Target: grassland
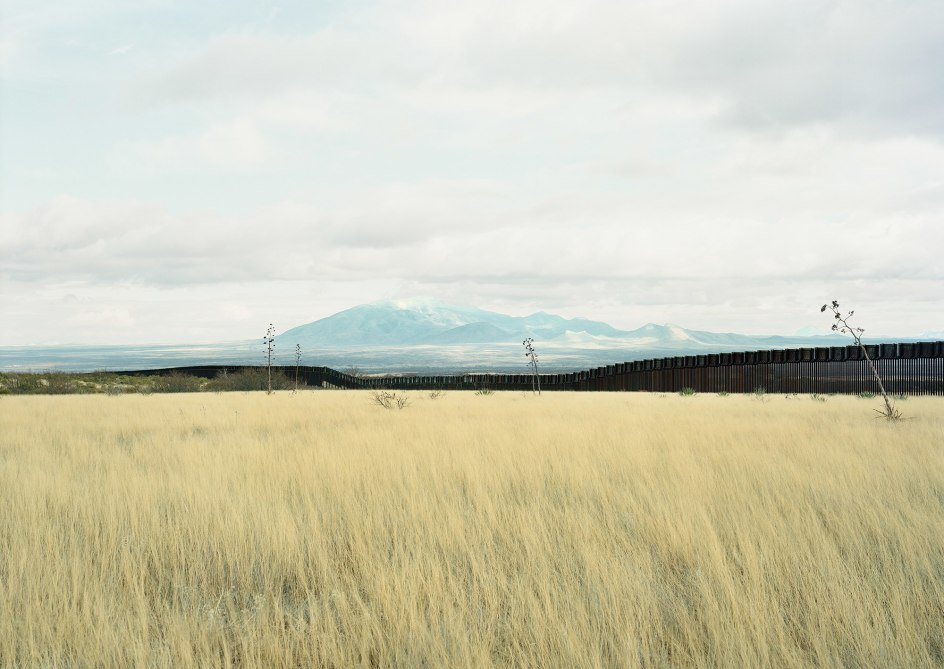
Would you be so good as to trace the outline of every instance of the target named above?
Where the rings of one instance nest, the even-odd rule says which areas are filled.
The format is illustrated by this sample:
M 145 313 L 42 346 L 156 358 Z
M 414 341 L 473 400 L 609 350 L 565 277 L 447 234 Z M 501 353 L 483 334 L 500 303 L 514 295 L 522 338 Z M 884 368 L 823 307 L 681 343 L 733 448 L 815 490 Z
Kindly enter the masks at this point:
M 944 400 L 915 397 L 900 405 L 911 419 L 894 425 L 873 419 L 873 402 L 852 398 L 770 398 L 628 394 L 449 394 L 437 400 L 417 392 L 406 410 L 388 411 L 371 404 L 369 394 L 349 391 L 164 395 L 8 396 L 0 398 L 0 667 L 944 667 Z

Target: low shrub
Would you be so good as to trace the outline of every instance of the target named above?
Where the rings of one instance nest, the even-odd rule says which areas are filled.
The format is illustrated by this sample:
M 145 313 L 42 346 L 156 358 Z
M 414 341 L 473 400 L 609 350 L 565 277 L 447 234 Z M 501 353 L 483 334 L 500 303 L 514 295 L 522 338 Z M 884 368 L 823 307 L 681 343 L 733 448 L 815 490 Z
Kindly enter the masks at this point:
M 196 377 L 179 373 L 171 373 L 171 374 L 153 377 L 149 385 L 152 392 L 161 393 L 178 393 L 197 392 L 202 389 L 202 380 Z
M 402 409 L 408 406 L 409 402 L 409 397 L 405 394 L 392 391 L 387 391 L 375 390 L 371 392 L 371 400 L 373 404 L 380 406 L 386 409 Z
M 78 383 L 74 375 L 62 372 L 49 372 L 47 373 L 13 373 L 0 375 L 0 382 L 3 394 L 68 394 L 94 392 L 94 388 L 87 388 L 84 384 Z
M 264 391 L 268 389 L 268 372 L 266 368 L 246 368 L 232 372 L 220 371 L 216 377 L 207 383 L 207 390 L 218 391 Z M 272 390 L 290 390 L 295 388 L 294 378 L 290 378 L 287 374 L 279 370 L 272 370 Z M 300 386 L 305 385 L 301 381 Z

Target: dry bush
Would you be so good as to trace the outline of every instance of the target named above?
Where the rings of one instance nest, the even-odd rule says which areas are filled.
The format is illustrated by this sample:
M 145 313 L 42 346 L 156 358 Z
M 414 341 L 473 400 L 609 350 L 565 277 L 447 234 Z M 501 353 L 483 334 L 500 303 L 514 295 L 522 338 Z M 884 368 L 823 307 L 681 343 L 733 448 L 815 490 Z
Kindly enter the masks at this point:
M 53 371 L 40 373 L 0 373 L 0 394 L 37 394 L 56 395 L 95 392 L 94 388 L 82 383 L 78 375 L 62 372 Z
M 204 385 L 204 381 L 197 377 L 181 373 L 174 372 L 169 374 L 153 377 L 150 387 L 151 391 L 157 393 L 190 393 L 200 391 Z
M 268 390 L 270 382 L 272 390 L 288 390 L 294 388 L 294 380 L 282 371 L 277 369 L 271 371 L 265 367 L 241 369 L 233 372 L 221 372 L 207 384 L 207 390 L 224 391 L 249 391 Z
M 370 392 L 371 403 L 375 405 L 380 406 L 386 409 L 403 409 L 409 405 L 409 397 L 405 394 L 394 391 L 378 390 L 374 390 Z

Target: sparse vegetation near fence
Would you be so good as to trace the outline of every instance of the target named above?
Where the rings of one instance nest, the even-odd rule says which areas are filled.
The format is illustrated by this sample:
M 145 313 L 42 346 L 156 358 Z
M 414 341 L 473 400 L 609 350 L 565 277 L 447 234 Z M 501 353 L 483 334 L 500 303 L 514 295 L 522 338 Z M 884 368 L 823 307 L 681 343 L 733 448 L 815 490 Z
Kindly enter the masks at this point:
M 921 342 L 912 344 L 890 344 L 821 348 L 755 351 L 683 356 L 620 363 L 578 372 L 538 374 L 533 366 L 531 374 L 471 373 L 452 375 L 402 375 L 368 376 L 355 366 L 342 372 L 326 367 L 301 366 L 297 351 L 295 366 L 264 368 L 273 374 L 272 390 L 287 389 L 286 379 L 293 377 L 306 386 L 397 391 L 473 390 L 487 388 L 492 390 L 625 391 L 721 393 L 755 393 L 759 387 L 772 394 L 873 393 L 879 389 L 873 369 L 886 379 L 888 393 L 895 397 L 903 395 L 944 395 L 944 342 Z M 171 369 L 116 373 L 119 378 L 175 374 L 198 377 L 198 390 L 257 389 L 247 381 L 259 368 L 206 365 Z M 103 391 L 101 382 L 86 383 L 84 374 L 44 375 L 40 386 L 26 378 L 20 382 L 9 374 L 0 374 L 0 393 L 87 392 Z M 117 392 L 132 392 L 141 387 L 157 393 L 170 382 L 140 383 L 133 380 L 110 385 Z M 210 379 L 228 374 L 247 374 L 246 382 L 237 388 L 228 387 L 226 382 L 208 383 Z M 188 383 L 178 378 L 179 392 L 187 392 Z
M 375 390 L 370 392 L 371 403 L 386 409 L 396 409 L 401 410 L 409 406 L 410 400 L 407 394 L 390 391 Z
M 48 372 L 44 373 L 0 373 L 0 394 L 28 395 L 41 394 L 106 394 L 111 395 L 132 394 L 246 391 L 266 390 L 269 386 L 269 371 L 265 368 L 246 367 L 230 371 L 225 368 L 216 369 L 209 376 L 199 376 L 183 371 L 168 370 L 164 373 L 111 373 L 107 372 L 79 373 Z M 273 369 L 271 373 L 272 390 L 287 390 L 295 387 L 295 382 L 285 370 Z
M 828 403 L 789 401 L 776 394 L 761 404 L 746 396 L 558 393 L 542 397 L 497 391 L 488 402 L 460 392 L 434 400 L 422 394 L 396 419 L 370 405 L 369 391 L 331 393 L 5 397 L 0 435 L 0 667 L 372 667 L 941 667 L 944 662 L 944 412 L 939 398 L 909 398 L 909 420 L 896 424 L 864 420 L 872 410 L 853 397 L 833 397 Z

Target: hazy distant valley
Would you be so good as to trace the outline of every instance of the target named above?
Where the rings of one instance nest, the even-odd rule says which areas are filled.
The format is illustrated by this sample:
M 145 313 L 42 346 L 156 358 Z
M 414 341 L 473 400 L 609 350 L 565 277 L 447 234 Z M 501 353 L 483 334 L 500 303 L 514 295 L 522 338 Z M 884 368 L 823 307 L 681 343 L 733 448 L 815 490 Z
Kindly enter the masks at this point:
M 543 372 L 573 371 L 616 362 L 695 353 L 799 347 L 846 345 L 849 340 L 840 336 L 759 336 L 689 330 L 679 326 L 648 324 L 631 331 L 619 330 L 605 323 L 581 318 L 569 319 L 542 312 L 519 317 L 422 298 L 398 301 L 383 301 L 357 306 L 316 321 L 277 334 L 275 364 L 294 365 L 296 344 L 301 347 L 303 365 L 323 365 L 338 368 L 357 367 L 365 373 L 420 372 L 455 373 L 469 371 L 516 372 L 525 368 L 521 341 L 533 336 Z M 127 370 L 206 364 L 263 364 L 263 349 L 257 340 L 195 345 L 0 347 L 0 369 L 11 371 L 59 369 L 64 371 Z

